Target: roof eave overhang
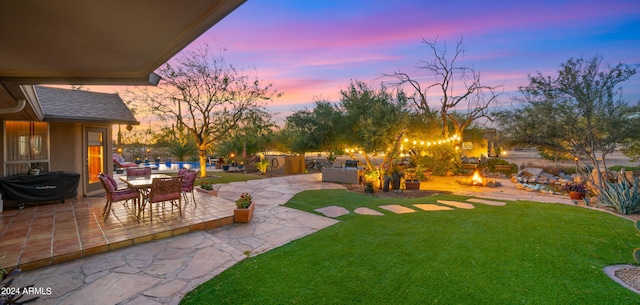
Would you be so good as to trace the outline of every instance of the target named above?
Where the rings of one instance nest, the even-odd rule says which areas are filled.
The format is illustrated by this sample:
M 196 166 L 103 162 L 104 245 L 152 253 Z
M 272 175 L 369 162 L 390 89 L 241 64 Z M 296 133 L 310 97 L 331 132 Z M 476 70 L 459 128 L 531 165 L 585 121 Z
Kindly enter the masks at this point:
M 139 125 L 140 123 L 139 121 L 135 121 L 112 119 L 103 119 L 76 117 L 49 116 L 47 116 L 41 121 L 48 122 L 73 123 L 81 123 L 96 124 L 119 125 Z
M 120 85 L 143 86 L 157 86 L 162 77 L 153 72 L 148 75 L 140 77 L 93 77 L 89 76 L 83 77 L 66 77 L 62 76 L 38 77 L 6 77 L 0 78 L 0 81 L 6 84 L 32 85 L 47 84 L 58 85 L 60 84 L 65 85 L 72 84 L 95 85 Z

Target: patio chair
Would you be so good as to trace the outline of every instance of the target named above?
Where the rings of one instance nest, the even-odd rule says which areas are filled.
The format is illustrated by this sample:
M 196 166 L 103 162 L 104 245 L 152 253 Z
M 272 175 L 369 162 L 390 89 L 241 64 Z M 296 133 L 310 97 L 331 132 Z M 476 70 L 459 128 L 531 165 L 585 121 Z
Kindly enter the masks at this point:
M 195 197 L 194 192 L 194 186 L 195 180 L 197 176 L 197 172 L 193 171 L 187 171 L 182 174 L 183 180 L 181 189 L 183 197 L 185 200 L 185 204 L 189 202 L 189 200 L 187 196 L 187 193 L 191 193 L 194 205 L 196 205 Z
M 189 169 L 185 168 L 180 168 L 178 172 L 178 176 L 182 176 L 186 173 L 190 171 Z
M 173 206 L 177 206 L 179 210 L 180 215 L 182 215 L 181 205 L 182 193 L 181 195 L 182 180 L 182 176 L 177 177 L 163 178 L 154 178 L 149 193 L 145 195 L 145 200 L 139 212 L 139 214 L 144 212 L 144 207 L 149 203 L 149 214 L 151 222 L 152 220 L 152 204 L 157 203 L 163 203 L 168 201 L 171 203 L 173 212 Z
M 123 201 L 123 204 L 126 204 L 130 200 L 132 200 L 134 207 L 139 206 L 140 194 L 137 190 L 130 188 L 122 189 L 118 190 L 118 186 L 116 181 L 110 175 L 101 173 L 98 176 L 106 192 L 107 201 L 102 214 L 105 221 L 109 215 L 111 208 L 113 202 Z
M 134 168 L 128 168 L 126 169 L 127 177 L 147 177 L 151 175 L 151 168 L 149 167 L 138 167 Z

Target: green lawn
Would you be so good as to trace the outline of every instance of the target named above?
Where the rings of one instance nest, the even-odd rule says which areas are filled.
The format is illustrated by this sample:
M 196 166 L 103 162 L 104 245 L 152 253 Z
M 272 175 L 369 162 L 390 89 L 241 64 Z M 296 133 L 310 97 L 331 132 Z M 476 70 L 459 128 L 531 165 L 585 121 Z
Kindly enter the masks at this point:
M 183 299 L 182 304 L 504 304 L 639 304 L 640 297 L 609 279 L 602 270 L 604 266 L 621 263 L 633 263 L 632 249 L 640 246 L 640 240 L 632 222 L 604 213 L 566 205 L 529 202 L 509 202 L 507 206 L 499 207 L 476 204 L 476 209 L 416 213 L 397 215 L 380 210 L 385 216 L 346 215 L 340 218 L 341 222 L 319 232 L 255 257 L 248 258 L 195 289 Z M 383 199 L 337 190 L 305 191 L 291 199 L 287 206 L 309 211 L 328 205 L 339 205 L 351 210 L 361 206 L 376 207 L 383 204 L 433 203 L 437 199 L 465 198 L 453 196 L 441 196 L 416 199 Z

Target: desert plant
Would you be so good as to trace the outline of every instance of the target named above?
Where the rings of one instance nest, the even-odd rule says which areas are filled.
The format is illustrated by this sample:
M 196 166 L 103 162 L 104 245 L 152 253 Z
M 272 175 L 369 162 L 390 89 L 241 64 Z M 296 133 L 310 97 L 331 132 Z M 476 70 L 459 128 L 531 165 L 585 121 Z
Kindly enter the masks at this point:
M 401 185 L 402 179 L 404 177 L 404 173 L 400 170 L 398 168 L 394 168 L 391 173 L 392 185 L 392 189 L 395 190 L 399 190 Z
M 603 205 L 613 207 L 619 214 L 628 215 L 640 211 L 640 198 L 638 188 L 640 181 L 636 176 L 632 186 L 623 179 L 620 179 L 616 182 L 605 181 L 602 187 L 599 187 L 600 201 Z
M 383 179 L 383 188 L 382 188 L 384 192 L 388 192 L 390 188 L 390 185 L 392 181 L 392 177 L 390 176 L 385 176 Z
M 265 158 L 256 163 L 256 167 L 260 172 L 263 176 L 265 174 L 270 164 L 268 159 Z
M 27 290 L 35 285 L 31 285 L 23 287 L 19 287 L 11 286 L 14 280 L 14 276 L 22 270 L 16 268 L 9 272 L 0 265 L 0 305 L 19 304 L 25 304 L 30 303 L 36 301 L 40 297 L 36 297 L 25 300 L 21 300 L 25 295 L 22 293 L 26 287 Z M 1 259 L 6 258 L 6 253 L 0 258 Z
M 364 190 L 365 193 L 374 193 L 374 187 L 372 182 L 366 182 Z

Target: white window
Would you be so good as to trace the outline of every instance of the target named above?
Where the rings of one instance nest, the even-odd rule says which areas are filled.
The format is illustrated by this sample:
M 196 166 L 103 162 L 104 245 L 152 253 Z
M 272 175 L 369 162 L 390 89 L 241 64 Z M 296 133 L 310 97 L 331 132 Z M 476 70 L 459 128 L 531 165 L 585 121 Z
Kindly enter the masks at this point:
M 11 121 L 5 121 L 5 133 L 4 137 L 5 141 L 5 176 L 20 174 L 26 174 L 29 169 L 39 169 L 42 171 L 48 171 L 49 165 L 49 124 L 45 122 Z

